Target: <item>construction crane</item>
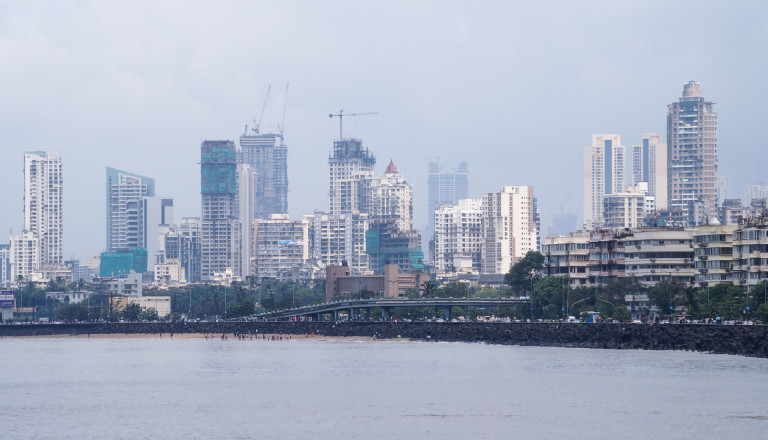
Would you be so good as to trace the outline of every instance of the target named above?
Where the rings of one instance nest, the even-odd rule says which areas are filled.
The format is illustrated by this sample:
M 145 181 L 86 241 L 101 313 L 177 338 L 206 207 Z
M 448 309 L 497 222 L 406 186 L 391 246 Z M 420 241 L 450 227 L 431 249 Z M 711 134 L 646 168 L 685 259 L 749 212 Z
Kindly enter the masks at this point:
M 259 131 L 262 120 L 267 103 L 270 91 L 271 91 L 271 85 L 269 85 L 266 93 L 261 111 L 259 117 L 258 121 L 254 120 L 254 127 L 251 129 L 257 134 L 259 134 Z
M 283 105 L 283 110 L 282 121 L 278 128 L 280 138 L 283 139 L 285 122 L 286 112 L 287 100 L 289 84 L 287 81 L 286 85 L 284 98 Z
M 343 134 L 342 127 L 343 129 L 343 117 L 345 116 L 349 117 L 350 116 L 373 115 L 378 114 L 378 112 L 371 112 L 355 113 L 351 113 L 345 114 L 344 115 L 343 110 L 340 110 L 339 114 L 329 114 L 329 118 L 337 117 L 339 118 L 340 126 L 340 133 L 339 140 L 341 141 L 343 138 L 342 134 Z

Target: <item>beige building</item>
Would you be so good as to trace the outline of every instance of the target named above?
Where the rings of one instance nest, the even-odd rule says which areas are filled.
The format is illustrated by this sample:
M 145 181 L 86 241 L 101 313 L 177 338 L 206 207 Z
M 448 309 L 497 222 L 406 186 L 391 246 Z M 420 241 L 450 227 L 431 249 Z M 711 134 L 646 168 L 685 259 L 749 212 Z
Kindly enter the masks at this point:
M 732 225 L 707 225 L 698 227 L 693 234 L 693 239 L 696 274 L 696 285 L 700 287 L 706 287 L 733 281 L 733 238 L 738 226 Z
M 410 291 L 418 291 L 420 295 L 424 292 L 423 285 L 430 279 L 429 274 L 421 272 L 399 273 L 397 264 L 389 264 L 384 266 L 384 275 L 352 275 L 349 266 L 330 266 L 326 268 L 326 301 L 331 301 L 336 295 L 347 295 L 353 298 L 363 291 L 370 291 L 376 298 L 386 297 L 391 298 L 406 297 Z
M 585 233 L 577 232 L 571 233 L 567 236 L 548 236 L 542 246 L 542 253 L 545 257 L 544 266 L 544 271 L 545 275 L 554 276 L 561 276 L 568 277 L 571 287 L 584 286 L 588 285 L 589 279 L 589 247 L 590 235 Z
M 143 311 L 153 307 L 157 312 L 159 317 L 162 318 L 170 314 L 171 314 L 171 296 L 125 296 L 123 297 L 115 297 L 111 298 L 113 310 L 119 311 L 124 310 L 127 305 L 132 304 L 138 304 Z
M 500 192 L 484 194 L 481 201 L 482 217 L 481 242 L 481 274 L 503 274 L 508 272 L 511 266 L 528 252 L 538 250 L 538 231 L 535 220 L 535 211 L 534 188 L 530 186 L 503 186 Z
M 768 218 L 762 218 L 753 220 L 747 223 L 733 233 L 733 280 L 734 284 L 749 290 L 758 283 L 768 280 Z

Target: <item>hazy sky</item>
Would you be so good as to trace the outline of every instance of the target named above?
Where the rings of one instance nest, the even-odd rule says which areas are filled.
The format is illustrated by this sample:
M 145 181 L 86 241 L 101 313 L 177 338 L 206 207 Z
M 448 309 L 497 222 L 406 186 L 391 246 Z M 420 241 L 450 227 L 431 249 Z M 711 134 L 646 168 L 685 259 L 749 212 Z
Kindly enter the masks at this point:
M 127 2 L 3 0 L 0 9 L 0 231 L 19 232 L 22 226 L 23 151 L 59 150 L 64 162 L 65 258 L 88 258 L 105 247 L 105 168 L 109 166 L 155 178 L 157 194 L 175 198 L 176 218 L 200 215 L 199 149 L 202 139 L 237 139 L 260 111 L 267 87 L 273 85 L 261 132 L 280 124 L 285 83 L 290 82 L 284 131 L 289 150 L 290 212 L 293 217 L 328 207 L 328 156 L 340 128 L 330 112 L 376 112 L 380 114 L 345 119 L 345 135 L 361 138 L 376 156 L 381 173 L 391 158 L 415 189 L 416 227 L 425 224 L 427 162 L 437 157 L 448 167 L 462 160 L 469 161 L 471 197 L 498 190 L 502 185 L 533 185 L 540 201 L 543 233 L 561 211 L 581 217 L 581 151 L 595 133 L 618 133 L 629 148 L 644 132 L 665 132 L 667 105 L 680 97 L 684 81 L 701 81 L 704 96 L 718 104 L 720 174 L 731 175 L 735 195 L 740 197 L 745 183 L 768 183 L 765 139 L 768 93 L 768 2 L 682 1 L 595 2 L 303 1 L 133 1 Z

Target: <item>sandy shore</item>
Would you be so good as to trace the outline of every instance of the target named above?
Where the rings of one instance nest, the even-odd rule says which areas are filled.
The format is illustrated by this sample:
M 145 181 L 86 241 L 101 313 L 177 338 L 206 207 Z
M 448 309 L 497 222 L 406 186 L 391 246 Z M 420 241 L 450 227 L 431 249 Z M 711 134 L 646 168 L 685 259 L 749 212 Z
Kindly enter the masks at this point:
M 70 339 L 74 338 L 81 339 L 169 339 L 199 339 L 222 340 L 222 334 L 184 333 L 174 333 L 171 337 L 170 333 L 155 334 L 139 333 L 131 333 L 127 334 L 119 333 L 111 333 L 109 334 L 65 334 L 22 336 L 2 336 L 0 339 L 10 338 L 19 339 L 31 338 L 32 339 Z M 370 337 L 354 336 L 332 336 L 316 335 L 307 337 L 303 334 L 299 335 L 290 335 L 267 334 L 266 339 L 262 339 L 264 335 L 260 334 L 252 337 L 246 335 L 243 341 L 274 342 L 307 341 L 369 341 L 374 340 Z M 237 341 L 238 339 L 232 333 L 228 333 L 225 340 Z

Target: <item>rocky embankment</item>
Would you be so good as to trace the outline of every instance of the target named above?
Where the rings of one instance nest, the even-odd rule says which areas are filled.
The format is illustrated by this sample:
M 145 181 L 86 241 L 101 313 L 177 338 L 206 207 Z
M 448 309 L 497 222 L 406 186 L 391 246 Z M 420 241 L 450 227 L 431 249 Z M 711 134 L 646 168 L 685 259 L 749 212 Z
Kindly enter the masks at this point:
M 469 342 L 510 345 L 573 347 L 616 349 L 682 350 L 751 356 L 768 358 L 768 326 L 692 325 L 685 324 L 661 325 L 561 323 L 401 323 L 351 322 L 339 323 L 317 322 L 190 322 L 186 323 L 122 323 L 76 324 L 0 325 L 0 337 L 27 336 L 119 334 L 131 335 L 140 334 L 201 333 L 214 335 L 255 332 L 261 334 L 287 334 L 302 335 L 308 333 L 329 336 L 356 336 L 388 338 L 402 338 L 431 341 Z

